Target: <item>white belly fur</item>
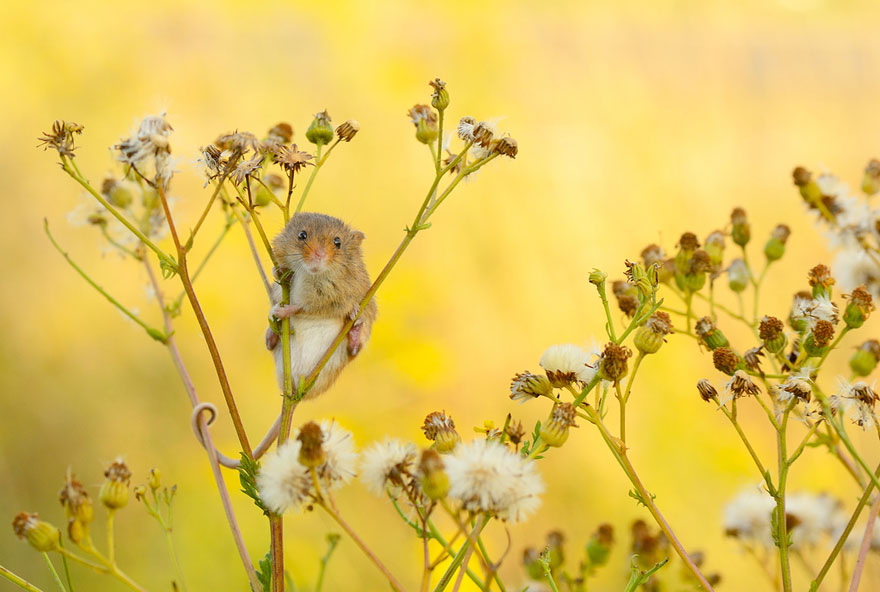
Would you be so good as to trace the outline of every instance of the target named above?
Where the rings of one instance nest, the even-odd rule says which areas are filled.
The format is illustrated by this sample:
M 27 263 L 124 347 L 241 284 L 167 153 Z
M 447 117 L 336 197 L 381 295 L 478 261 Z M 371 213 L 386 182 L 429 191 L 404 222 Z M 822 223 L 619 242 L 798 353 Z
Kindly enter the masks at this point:
M 339 318 L 332 319 L 298 316 L 293 316 L 291 320 L 291 373 L 295 388 L 301 376 L 309 375 L 343 327 L 343 319 Z M 345 341 L 337 349 L 325 368 L 328 374 L 332 374 L 333 368 L 340 364 L 345 364 L 346 358 Z M 282 348 L 280 343 L 274 350 L 276 366 L 279 384 L 283 386 Z

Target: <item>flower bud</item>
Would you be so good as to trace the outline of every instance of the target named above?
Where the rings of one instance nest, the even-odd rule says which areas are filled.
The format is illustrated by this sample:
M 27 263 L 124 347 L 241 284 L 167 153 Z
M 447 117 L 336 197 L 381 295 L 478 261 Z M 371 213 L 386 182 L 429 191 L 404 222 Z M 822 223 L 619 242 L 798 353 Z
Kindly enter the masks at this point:
M 707 402 L 717 401 L 717 391 L 708 379 L 702 378 L 697 384 L 698 391 L 702 399 Z
M 320 427 L 317 423 L 310 421 L 303 425 L 300 429 L 297 439 L 301 444 L 298 459 L 300 464 L 308 468 L 317 468 L 326 462 L 326 452 L 323 447 L 324 435 Z
M 818 357 L 825 354 L 834 336 L 834 327 L 831 322 L 823 320 L 818 320 L 804 340 L 804 350 L 809 356 Z
M 711 269 L 710 259 L 709 255 L 705 250 L 697 249 L 692 255 L 688 262 L 688 266 L 684 273 L 680 275 L 676 274 L 676 281 L 680 288 L 686 291 L 693 292 L 699 291 L 705 285 L 707 272 Z
M 334 132 L 331 122 L 331 118 L 326 109 L 316 114 L 313 119 L 305 134 L 307 140 L 312 143 L 320 146 L 328 143 L 333 140 Z
M 769 316 L 764 316 L 761 320 L 759 327 L 759 337 L 763 342 L 765 349 L 771 353 L 779 353 L 783 351 L 787 344 L 787 339 L 784 333 L 784 325 L 779 319 Z
M 121 509 L 127 504 L 129 496 L 129 486 L 131 473 L 126 464 L 120 459 L 116 459 L 104 473 L 106 479 L 99 493 L 99 499 L 105 507 L 111 510 Z
M 108 177 L 103 180 L 101 192 L 111 204 L 123 209 L 129 206 L 133 200 L 133 196 L 126 186 L 114 178 Z
M 690 267 L 690 261 L 694 253 L 700 246 L 699 242 L 695 234 L 688 232 L 684 232 L 680 237 L 678 245 L 679 249 L 675 256 L 674 261 L 677 275 L 687 273 Z
M 455 429 L 455 424 L 452 417 L 442 412 L 435 412 L 429 414 L 425 419 L 422 429 L 427 439 L 431 440 L 435 443 L 431 447 L 441 453 L 446 453 L 452 451 L 459 442 L 461 442 L 461 438 Z
M 729 342 L 725 335 L 717 327 L 710 317 L 706 316 L 697 321 L 695 327 L 695 331 L 701 342 L 705 344 L 709 350 L 713 351 L 720 347 L 725 347 L 729 346 Z
M 871 159 L 865 169 L 862 184 L 862 190 L 866 195 L 871 196 L 880 191 L 880 160 L 876 159 Z
M 776 261 L 783 257 L 787 240 L 790 235 L 790 228 L 784 224 L 779 224 L 773 231 L 770 238 L 765 245 L 764 252 L 766 258 L 768 262 Z
M 601 379 L 615 382 L 626 376 L 628 372 L 627 360 L 632 354 L 631 350 L 627 347 L 618 345 L 610 341 L 605 347 L 599 362 L 599 370 L 598 374 Z
M 272 203 L 272 194 L 261 182 L 258 186 L 253 196 L 254 205 L 257 207 L 265 207 Z
M 745 211 L 741 208 L 735 208 L 731 214 L 731 223 L 732 225 L 731 236 L 734 243 L 742 247 L 746 246 L 750 240 L 750 228 Z
M 87 536 L 88 530 L 87 526 L 80 521 L 74 518 L 70 518 L 68 522 L 68 536 L 71 541 L 77 545 L 81 543 L 85 538 Z
M 68 472 L 66 482 L 59 495 L 59 500 L 64 508 L 67 519 L 74 519 L 85 525 L 93 521 L 94 515 L 94 510 L 90 497 L 82 485 L 73 475 Z
M 437 140 L 439 132 L 437 121 L 438 121 L 437 114 L 428 105 L 421 104 L 413 106 L 409 111 L 408 114 L 412 122 L 416 128 L 416 139 L 423 144 L 430 144 Z
M 577 413 L 576 409 L 572 403 L 561 403 L 554 406 L 547 421 L 542 424 L 540 430 L 540 437 L 543 442 L 549 446 L 554 447 L 559 447 L 563 445 L 568 437 L 570 427 L 577 427 L 575 420 Z
M 586 550 L 587 562 L 590 567 L 599 567 L 604 566 L 607 562 L 614 543 L 614 534 L 613 527 L 609 524 L 605 523 L 600 525 L 597 530 L 588 541 L 586 545 Z
M 638 351 L 644 354 L 656 353 L 665 341 L 665 336 L 674 332 L 671 320 L 668 314 L 662 311 L 658 311 L 651 315 L 644 325 L 637 330 L 634 337 L 634 344 Z
M 552 396 L 553 388 L 549 379 L 543 375 L 536 375 L 527 371 L 517 374 L 512 380 L 510 390 L 510 399 L 524 401 L 543 396 Z
M 446 83 L 438 78 L 436 78 L 428 84 L 433 88 L 431 105 L 439 111 L 445 110 L 448 106 L 450 101 L 448 92 L 446 89 Z
M 550 569 L 554 570 L 562 566 L 564 562 L 564 544 L 565 538 L 561 531 L 555 530 L 547 534 L 547 556 Z
M 607 276 L 605 272 L 598 269 L 594 269 L 589 275 L 589 282 L 594 285 L 599 286 L 605 283 Z
M 858 376 L 863 377 L 869 376 L 874 370 L 880 360 L 880 342 L 873 339 L 863 343 L 853 355 L 849 362 L 850 367 L 853 373 Z
M 420 484 L 423 492 L 432 500 L 440 500 L 446 497 L 449 491 L 450 483 L 448 475 L 446 474 L 443 461 L 439 453 L 434 449 L 427 449 L 422 451 L 419 468 L 420 468 L 421 478 Z
M 744 260 L 739 258 L 733 260 L 728 268 L 728 283 L 731 290 L 738 293 L 743 291 L 748 287 L 750 279 L 750 271 Z
M 348 120 L 336 128 L 336 134 L 340 141 L 350 142 L 360 130 L 360 124 L 355 120 Z
M 727 347 L 719 347 L 713 351 L 713 363 L 716 369 L 732 377 L 738 368 L 744 367 L 744 362 L 733 350 Z
M 794 184 L 797 186 L 802 197 L 808 204 L 814 206 L 822 201 L 822 192 L 815 180 L 812 179 L 812 173 L 803 167 L 796 167 L 792 173 Z
M 639 263 L 632 262 L 627 260 L 625 263 L 626 267 L 625 275 L 628 283 L 636 287 L 639 302 L 644 302 L 652 299 L 655 293 L 657 284 L 657 276 L 652 266 L 650 273 Z
M 830 299 L 832 294 L 831 287 L 835 282 L 831 274 L 831 270 L 824 264 L 818 264 L 809 271 L 808 276 L 809 283 L 812 289 L 813 298 L 817 298 L 823 296 Z
M 848 328 L 860 328 L 868 318 L 874 309 L 871 295 L 863 285 L 856 288 L 848 297 L 848 302 L 843 315 L 843 319 Z
M 39 520 L 37 514 L 30 514 L 23 512 L 15 516 L 13 523 L 13 529 L 17 537 L 21 539 L 26 539 L 29 544 L 38 551 L 43 553 L 53 551 L 59 548 L 60 544 L 60 532 L 56 527 L 46 522 Z
M 533 548 L 529 547 L 524 550 L 523 555 L 523 565 L 529 578 L 536 581 L 542 581 L 545 577 L 544 567 L 539 553 Z
M 708 235 L 705 241 L 704 249 L 708 254 L 711 268 L 713 271 L 719 269 L 723 261 L 723 258 L 725 246 L 724 235 L 719 231 L 714 231 Z

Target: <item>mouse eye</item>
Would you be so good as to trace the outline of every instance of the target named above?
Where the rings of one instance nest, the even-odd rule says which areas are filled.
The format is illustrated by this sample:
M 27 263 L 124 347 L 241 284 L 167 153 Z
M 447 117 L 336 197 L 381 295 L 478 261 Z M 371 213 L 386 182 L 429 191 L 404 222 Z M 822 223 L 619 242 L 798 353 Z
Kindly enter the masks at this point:
M 337 249 L 341 247 L 341 241 L 339 237 L 336 237 L 333 239 L 333 243 Z
M 307 232 L 304 230 L 298 234 L 299 241 L 300 240 L 306 240 L 308 235 L 307 236 Z

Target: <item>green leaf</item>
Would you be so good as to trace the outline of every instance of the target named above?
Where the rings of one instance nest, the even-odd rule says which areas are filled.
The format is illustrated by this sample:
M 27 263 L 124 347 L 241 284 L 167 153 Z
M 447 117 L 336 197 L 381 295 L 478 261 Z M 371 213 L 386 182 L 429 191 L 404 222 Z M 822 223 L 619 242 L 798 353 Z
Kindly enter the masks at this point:
M 262 501 L 259 494 L 256 483 L 256 477 L 260 466 L 258 462 L 252 459 L 242 451 L 240 455 L 239 477 L 242 488 L 242 492 L 253 500 L 256 506 L 262 510 L 268 516 L 270 513 Z

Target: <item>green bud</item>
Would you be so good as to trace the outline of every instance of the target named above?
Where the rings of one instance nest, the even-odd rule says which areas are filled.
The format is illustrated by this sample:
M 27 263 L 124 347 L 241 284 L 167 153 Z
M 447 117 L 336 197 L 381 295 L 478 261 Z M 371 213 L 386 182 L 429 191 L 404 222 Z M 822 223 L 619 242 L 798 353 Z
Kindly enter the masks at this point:
M 536 581 L 542 581 L 545 577 L 543 565 L 541 561 L 540 554 L 533 548 L 525 548 L 523 555 L 523 564 L 529 578 Z
M 858 286 L 849 296 L 849 300 L 843 314 L 843 319 L 848 328 L 857 328 L 861 327 L 870 315 L 874 308 L 871 294 L 862 286 Z
M 613 527 L 609 524 L 601 524 L 586 544 L 586 553 L 588 565 L 592 568 L 604 566 L 607 562 L 614 543 L 614 534 Z
M 659 311 L 650 316 L 646 323 L 637 330 L 634 337 L 634 344 L 637 350 L 643 354 L 649 354 L 656 353 L 665 341 L 665 336 L 674 333 L 670 317 L 667 313 Z
M 449 491 L 450 483 L 448 475 L 445 473 L 443 460 L 438 452 L 432 449 L 423 450 L 420 462 L 421 482 L 422 491 L 432 500 L 440 500 L 445 498 Z
M 333 140 L 334 134 L 334 130 L 331 124 L 331 118 L 326 109 L 315 115 L 313 120 L 307 130 L 305 134 L 308 141 L 319 146 L 327 144 Z
M 783 351 L 787 344 L 787 338 L 784 332 L 784 326 L 781 320 L 774 317 L 766 316 L 762 318 L 759 327 L 759 336 L 763 343 L 766 350 L 771 353 L 779 353 Z
M 750 240 L 750 228 L 745 211 L 741 208 L 735 208 L 731 214 L 731 219 L 732 227 L 731 236 L 734 243 L 742 247 L 746 246 Z
M 88 529 L 86 525 L 80 521 L 74 518 L 70 518 L 68 524 L 68 536 L 70 540 L 76 544 L 80 544 L 84 540 L 88 533 Z
M 810 357 L 822 357 L 828 350 L 831 342 L 834 336 L 834 325 L 828 321 L 820 320 L 815 322 L 811 330 L 804 340 L 803 349 Z
M 865 169 L 862 184 L 862 190 L 866 195 L 871 196 L 879 192 L 880 190 L 880 160 L 876 159 L 871 159 Z
M 547 421 L 542 424 L 540 430 L 540 437 L 543 442 L 549 446 L 554 447 L 560 447 L 565 443 L 568 437 L 570 427 L 576 427 L 575 419 L 577 415 L 577 411 L 573 404 L 569 403 L 562 403 L 554 406 Z
M 272 201 L 272 195 L 268 189 L 260 183 L 254 196 L 254 205 L 258 207 L 264 207 L 269 205 Z
M 722 265 L 725 246 L 724 235 L 719 231 L 714 231 L 705 239 L 704 249 L 708 254 L 711 267 L 715 269 L 719 268 Z
M 432 99 L 431 103 L 433 107 L 439 111 L 445 110 L 449 104 L 449 94 L 445 87 L 446 83 L 437 78 L 428 84 L 433 88 Z
M 734 259 L 731 263 L 727 270 L 728 274 L 728 283 L 731 290 L 738 293 L 743 291 L 748 287 L 750 279 L 750 271 L 743 259 Z
M 13 529 L 16 535 L 21 539 L 26 539 L 31 546 L 38 551 L 43 553 L 53 551 L 59 549 L 61 535 L 59 530 L 51 524 L 38 519 L 37 514 L 30 514 L 22 512 L 15 516 L 13 523 Z
M 831 285 L 832 287 L 836 280 L 832 277 L 830 269 L 824 264 L 819 264 L 812 268 L 808 274 L 808 278 L 812 291 L 813 298 L 825 297 L 830 299 L 832 295 Z
M 412 122 L 416 128 L 416 139 L 423 144 L 430 144 L 436 141 L 439 133 L 438 124 L 438 117 L 435 111 L 427 105 L 421 104 L 412 107 L 408 113 Z
M 711 352 L 721 347 L 729 347 L 729 341 L 723 333 L 715 324 L 710 317 L 707 316 L 700 319 L 695 326 L 695 330 L 702 343 L 706 345 Z
M 868 340 L 861 345 L 858 350 L 854 353 L 849 362 L 850 367 L 853 373 L 861 377 L 869 376 L 875 369 L 880 359 L 880 343 L 876 340 Z
M 786 243 L 791 231 L 787 225 L 780 224 L 773 231 L 769 240 L 765 245 L 764 252 L 765 256 L 769 262 L 775 261 L 781 259 L 784 255 Z
M 792 173 L 794 184 L 797 186 L 802 197 L 806 203 L 815 207 L 817 204 L 822 202 L 822 192 L 815 180 L 812 179 L 812 174 L 806 169 L 802 167 L 796 167 Z
M 153 491 L 158 490 L 161 486 L 161 478 L 160 473 L 158 469 L 154 468 L 150 470 L 148 480 L 148 485 Z
M 126 464 L 119 459 L 116 459 L 105 472 L 106 479 L 99 493 L 99 498 L 102 504 L 107 508 L 111 510 L 121 509 L 127 505 L 129 497 L 129 486 L 131 473 Z
M 597 287 L 601 285 L 606 281 L 607 275 L 605 272 L 598 269 L 594 269 L 589 275 L 589 282 L 597 286 Z

